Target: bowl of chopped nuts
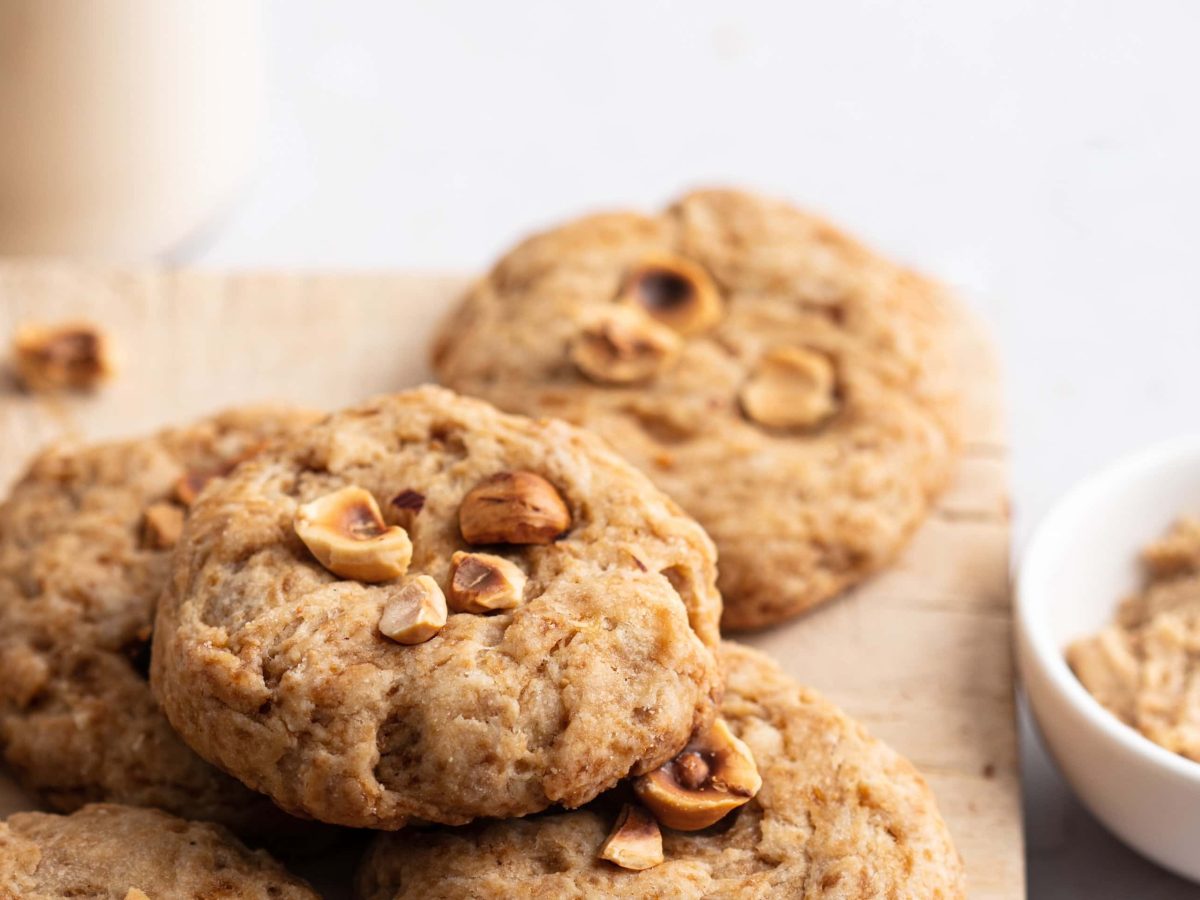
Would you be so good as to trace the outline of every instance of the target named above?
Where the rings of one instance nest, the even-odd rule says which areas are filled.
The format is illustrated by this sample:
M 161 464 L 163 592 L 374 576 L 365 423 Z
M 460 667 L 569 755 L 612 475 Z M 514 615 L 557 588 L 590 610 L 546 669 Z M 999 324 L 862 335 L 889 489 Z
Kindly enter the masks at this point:
M 1066 495 L 1038 526 L 1022 557 L 1016 581 L 1016 654 L 1022 682 L 1040 731 L 1057 764 L 1084 804 L 1115 834 L 1139 852 L 1183 876 L 1200 882 L 1200 661 L 1200 522 L 1188 516 L 1200 517 L 1200 438 L 1186 438 L 1148 449 L 1090 477 Z

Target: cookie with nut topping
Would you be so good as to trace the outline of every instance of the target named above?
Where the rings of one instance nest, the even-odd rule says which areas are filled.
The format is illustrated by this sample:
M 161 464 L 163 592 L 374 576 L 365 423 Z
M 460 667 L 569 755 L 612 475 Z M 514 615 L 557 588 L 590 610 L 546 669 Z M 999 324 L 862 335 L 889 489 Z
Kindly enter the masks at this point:
M 662 811 L 637 802 L 641 791 L 613 792 L 580 810 L 551 812 L 518 820 L 478 823 L 459 829 L 431 828 L 378 837 L 360 866 L 357 895 L 364 900 L 489 900 L 514 896 L 635 900 L 642 898 L 829 898 L 908 897 L 926 900 L 957 900 L 966 896 L 962 864 L 928 786 L 913 766 L 820 696 L 792 681 L 764 654 L 727 642 L 720 651 L 728 675 L 721 715 L 731 738 L 742 744 L 755 761 L 761 785 L 754 796 L 709 826 L 695 829 L 702 820 L 676 820 L 685 830 L 665 824 Z M 659 771 L 659 780 L 677 797 L 676 810 L 689 811 L 713 783 L 746 784 L 741 762 L 721 761 L 721 747 L 732 747 L 718 735 L 704 744 L 695 780 L 689 787 L 685 753 Z
M 694 521 L 597 438 L 563 423 L 502 414 L 484 403 L 431 387 L 373 401 L 333 416 L 249 462 L 205 493 L 193 509 L 176 550 L 174 577 L 158 608 L 152 683 L 172 724 L 199 753 L 287 809 L 334 823 L 396 830 L 413 818 L 457 825 L 476 818 L 523 816 L 555 804 L 580 806 L 629 775 L 654 771 L 713 719 L 721 679 L 715 655 L 720 609 L 713 544 Z
M 257 408 L 226 413 L 150 437 L 89 446 L 57 446 L 40 453 L 0 507 L 0 757 L 21 781 L 57 810 L 70 811 L 95 800 L 160 807 L 189 818 L 216 820 L 255 838 L 291 833 L 312 823 L 297 823 L 195 755 L 174 733 L 154 701 L 147 678 L 155 603 L 168 577 L 170 556 L 190 506 L 206 483 L 226 473 L 266 443 L 315 420 L 315 414 L 280 408 Z
M 432 355 L 439 380 L 458 391 L 482 397 L 515 413 L 558 416 L 598 432 L 700 521 L 717 543 L 727 628 L 758 628 L 792 616 L 850 587 L 895 557 L 953 471 L 957 448 L 948 300 L 937 285 L 874 254 L 826 223 L 780 202 L 731 191 L 702 191 L 685 197 L 659 215 L 613 214 L 591 216 L 534 237 L 517 246 L 474 286 L 441 330 Z
M 170 898 L 239 898 L 243 900 L 318 900 L 319 895 L 305 882 L 289 873 L 264 851 L 250 851 L 223 827 L 180 819 L 157 810 L 96 803 L 67 816 L 19 812 L 0 822 L 0 897 L 30 900 L 61 900 L 66 897 L 123 900 L 166 900 Z

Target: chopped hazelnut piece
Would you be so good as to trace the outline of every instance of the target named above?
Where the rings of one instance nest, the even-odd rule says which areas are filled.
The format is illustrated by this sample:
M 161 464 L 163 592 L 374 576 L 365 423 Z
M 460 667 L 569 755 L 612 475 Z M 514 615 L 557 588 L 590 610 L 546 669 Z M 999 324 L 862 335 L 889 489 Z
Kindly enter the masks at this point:
M 398 593 L 388 601 L 380 618 L 379 629 L 382 634 L 399 643 L 409 645 L 422 643 L 430 639 L 445 626 L 448 614 L 446 599 L 437 582 L 431 576 L 421 575 L 400 589 Z
M 514 563 L 502 557 L 484 553 L 470 553 L 459 551 L 452 555 L 449 601 L 451 607 L 457 612 L 482 613 L 497 610 L 515 608 L 521 604 L 527 578 L 524 572 Z
M 425 508 L 425 494 L 418 491 L 405 489 L 388 500 L 388 509 L 384 510 L 389 522 L 394 522 L 412 536 L 413 529 L 416 525 L 416 518 L 421 515 L 421 510 Z
M 717 719 L 707 733 L 695 739 L 674 759 L 654 771 L 638 777 L 634 783 L 635 793 L 661 823 L 675 829 L 686 831 L 700 830 L 717 822 L 729 812 L 751 800 L 761 787 L 761 780 L 749 748 L 733 735 L 724 719 Z
M 827 357 L 819 353 L 799 347 L 786 346 L 772 349 L 760 359 L 757 369 L 743 386 L 739 395 L 743 410 L 751 419 L 767 427 L 784 428 L 804 428 L 819 425 L 836 411 L 836 380 L 833 365 Z
M 412 545 L 406 531 L 398 526 L 386 526 L 374 496 L 362 488 L 351 485 L 299 507 L 294 520 L 295 531 L 315 558 L 328 570 L 344 578 L 368 582 L 378 582 L 397 578 L 405 574 L 412 557 Z
M 394 496 L 391 502 L 392 506 L 398 509 L 402 509 L 411 510 L 418 513 L 423 509 L 426 497 L 419 492 L 411 489 L 407 489 Z
M 389 503 L 392 519 L 406 529 L 411 531 L 424 507 L 426 499 L 425 495 L 412 489 L 405 489 L 394 496 Z
M 166 502 L 157 502 L 148 507 L 144 512 L 142 526 L 142 542 L 144 547 L 155 550 L 169 549 L 176 544 L 180 536 L 184 521 L 184 512 L 178 505 Z
M 650 380 L 674 360 L 681 348 L 681 340 L 675 332 L 634 308 L 617 306 L 606 310 L 595 320 L 588 324 L 572 343 L 569 351 L 571 359 L 584 375 L 596 382 L 614 384 L 630 384 Z
M 216 477 L 220 477 L 218 472 L 193 470 L 184 473 L 175 483 L 174 493 L 177 500 L 188 507 L 194 505 L 200 493 L 207 484 Z
M 483 481 L 469 492 L 462 502 L 459 512 L 460 532 L 468 544 L 550 544 L 571 526 L 571 515 L 558 490 L 542 476 L 525 471 L 499 473 Z
M 14 368 L 19 379 L 29 390 L 46 391 L 64 389 L 91 391 L 113 374 L 115 367 L 109 340 L 98 327 L 85 323 L 71 323 L 55 326 L 29 324 L 19 327 L 13 339 Z
M 639 307 L 655 319 L 682 335 L 692 335 L 709 329 L 721 319 L 722 307 L 717 288 L 708 273 L 698 265 L 682 257 L 663 255 L 648 258 L 630 273 L 621 288 L 620 301 Z
M 600 857 L 625 869 L 639 871 L 654 867 L 664 861 L 662 837 L 657 821 L 645 808 L 634 804 L 625 804 L 600 853 Z
M 150 900 L 149 896 L 139 889 L 135 887 L 128 888 L 128 890 L 123 900 Z
M 266 440 L 251 444 L 213 469 L 202 469 L 188 470 L 176 481 L 174 493 L 177 500 L 189 507 L 193 505 L 204 488 L 214 479 L 229 476 L 240 464 L 257 456 L 267 445 Z

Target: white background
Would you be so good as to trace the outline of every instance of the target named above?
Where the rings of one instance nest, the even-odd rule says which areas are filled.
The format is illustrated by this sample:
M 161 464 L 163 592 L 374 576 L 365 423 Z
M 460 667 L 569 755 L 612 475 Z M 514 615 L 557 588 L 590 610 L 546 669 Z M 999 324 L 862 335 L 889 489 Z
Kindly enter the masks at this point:
M 184 257 L 207 266 L 398 267 L 476 270 L 527 230 L 600 205 L 656 206 L 690 185 L 728 182 L 777 192 L 834 217 L 880 247 L 961 287 L 993 326 L 1007 367 L 1018 545 L 1051 502 L 1085 472 L 1149 442 L 1197 430 L 1200 398 L 1200 4 L 1185 2 L 807 2 L 660 2 L 412 3 L 275 0 L 267 5 L 268 112 L 262 164 L 255 181 L 211 242 Z M 1030 897 L 1196 898 L 1200 889 L 1168 876 L 1121 847 L 1075 804 L 1031 739 L 1025 745 Z

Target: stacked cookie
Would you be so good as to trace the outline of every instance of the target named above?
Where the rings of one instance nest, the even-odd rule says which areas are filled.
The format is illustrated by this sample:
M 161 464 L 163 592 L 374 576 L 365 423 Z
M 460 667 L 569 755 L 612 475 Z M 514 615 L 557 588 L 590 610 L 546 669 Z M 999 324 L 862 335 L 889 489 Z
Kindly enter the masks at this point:
M 705 191 L 687 196 L 658 216 L 607 214 L 588 217 L 521 243 L 478 283 L 443 326 L 434 350 L 434 366 L 442 383 L 513 412 L 560 417 L 600 434 L 694 516 L 715 540 L 719 552 L 724 628 L 749 629 L 776 624 L 838 594 L 893 559 L 951 475 L 957 452 L 955 376 L 947 338 L 950 306 L 937 285 L 870 252 L 825 222 L 779 202 L 730 191 Z
M 247 886 L 238 896 L 309 896 L 311 890 L 234 836 L 284 852 L 329 841 L 337 825 L 378 830 L 356 876 L 359 897 L 962 897 L 962 868 L 928 789 L 913 767 L 757 652 L 721 640 L 719 627 L 763 627 L 828 598 L 889 560 L 949 475 L 955 447 L 950 369 L 942 356 L 943 301 L 934 286 L 873 256 L 827 226 L 778 203 L 725 192 L 693 195 L 658 217 L 598 216 L 526 242 L 477 285 L 441 331 L 434 359 L 444 382 L 536 420 L 433 386 L 370 401 L 322 418 L 280 409 L 236 412 L 139 442 L 44 453 L 0 509 L 0 749 L 13 772 L 67 817 L 14 816 L 0 832 L 0 896 L 205 897 L 212 877 Z M 155 807 L 220 826 L 198 825 L 136 807 Z M 88 841 L 95 853 L 70 856 L 72 841 Z

